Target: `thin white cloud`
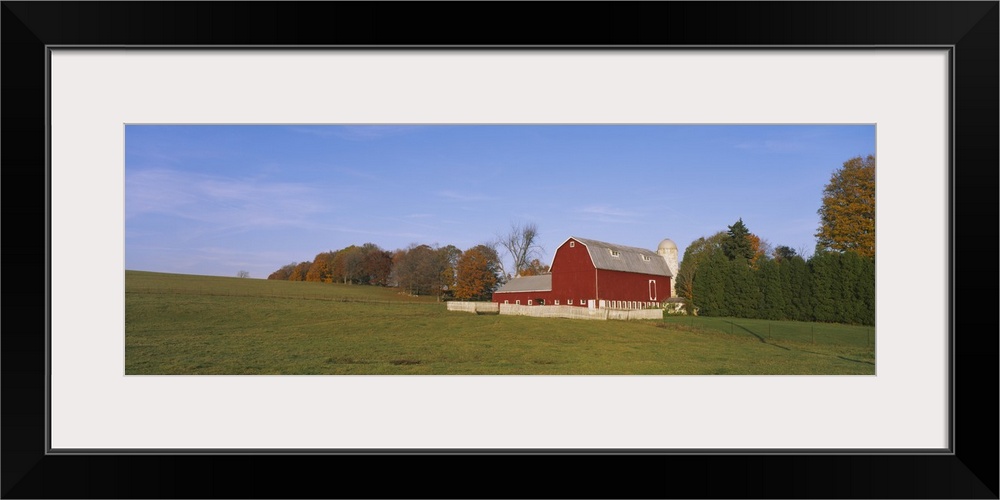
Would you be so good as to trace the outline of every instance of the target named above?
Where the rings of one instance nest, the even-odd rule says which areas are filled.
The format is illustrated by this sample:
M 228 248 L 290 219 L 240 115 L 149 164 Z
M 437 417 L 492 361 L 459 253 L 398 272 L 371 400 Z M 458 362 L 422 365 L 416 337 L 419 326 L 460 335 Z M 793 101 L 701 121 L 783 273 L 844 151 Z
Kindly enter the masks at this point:
M 147 215 L 159 215 L 200 222 L 221 228 L 253 226 L 295 225 L 307 220 L 313 215 L 330 210 L 329 203 L 324 201 L 316 189 L 305 184 L 269 182 L 263 179 L 240 179 L 190 173 L 167 169 L 152 169 L 126 173 L 125 197 L 126 219 Z
M 455 201 L 466 202 L 487 201 L 494 200 L 497 198 L 480 193 L 458 192 L 450 190 L 446 190 L 435 193 L 440 197 Z

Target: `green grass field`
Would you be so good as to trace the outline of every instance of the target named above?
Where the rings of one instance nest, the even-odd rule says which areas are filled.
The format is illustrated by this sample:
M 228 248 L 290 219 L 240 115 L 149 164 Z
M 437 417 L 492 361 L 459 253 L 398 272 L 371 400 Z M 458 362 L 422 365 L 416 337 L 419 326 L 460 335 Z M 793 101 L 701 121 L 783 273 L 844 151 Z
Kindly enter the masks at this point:
M 125 374 L 344 374 L 357 375 L 482 374 L 557 375 L 668 374 L 700 375 L 711 374 L 764 375 L 768 374 L 869 375 L 875 374 L 875 336 L 873 328 L 812 323 L 670 316 L 661 321 L 599 321 L 470 314 L 449 311 L 432 297 L 409 297 L 391 289 L 364 286 L 181 275 L 125 271 Z

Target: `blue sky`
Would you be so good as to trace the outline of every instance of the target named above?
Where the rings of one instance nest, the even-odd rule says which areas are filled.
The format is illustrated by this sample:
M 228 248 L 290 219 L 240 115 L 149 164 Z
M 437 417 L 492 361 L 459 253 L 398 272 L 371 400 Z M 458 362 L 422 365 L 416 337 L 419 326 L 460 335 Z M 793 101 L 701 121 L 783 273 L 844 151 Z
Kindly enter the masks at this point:
M 372 242 L 389 251 L 417 244 L 454 245 L 464 250 L 505 233 L 513 223 L 533 222 L 538 225 L 545 263 L 564 239 L 575 236 L 654 250 L 662 239 L 671 238 L 682 252 L 695 239 L 720 231 L 741 218 L 750 230 L 772 244 L 813 252 L 823 189 L 835 170 L 851 157 L 875 154 L 875 125 L 718 126 L 708 125 L 461 125 L 391 126 L 236 125 L 128 125 L 125 129 L 125 269 L 223 276 L 243 270 L 260 279 L 287 263 L 311 260 L 317 253 Z

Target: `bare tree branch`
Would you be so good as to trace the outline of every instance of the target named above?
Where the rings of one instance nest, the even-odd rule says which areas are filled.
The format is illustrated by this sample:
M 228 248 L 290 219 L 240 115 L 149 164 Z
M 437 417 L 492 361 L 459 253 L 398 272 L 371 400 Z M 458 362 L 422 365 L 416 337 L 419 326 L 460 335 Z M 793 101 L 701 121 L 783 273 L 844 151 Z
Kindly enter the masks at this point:
M 539 233 L 536 223 L 528 223 L 524 224 L 512 223 L 510 229 L 506 234 L 498 235 L 496 244 L 503 248 L 510 259 L 513 267 L 509 270 L 502 266 L 505 275 L 519 276 L 524 269 L 528 268 L 531 260 L 541 252 L 541 247 L 536 243 Z

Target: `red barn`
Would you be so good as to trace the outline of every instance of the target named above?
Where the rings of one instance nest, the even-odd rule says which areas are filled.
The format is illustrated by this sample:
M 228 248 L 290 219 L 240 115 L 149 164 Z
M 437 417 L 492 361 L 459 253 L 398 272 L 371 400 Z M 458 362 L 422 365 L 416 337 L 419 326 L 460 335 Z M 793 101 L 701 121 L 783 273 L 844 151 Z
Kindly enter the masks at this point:
M 565 305 L 595 308 L 604 307 L 627 309 L 655 307 L 674 295 L 673 279 L 677 271 L 677 246 L 669 239 L 662 240 L 656 252 L 582 238 L 570 237 L 556 249 L 549 274 L 515 278 L 493 293 L 493 301 L 503 304 L 538 305 Z

